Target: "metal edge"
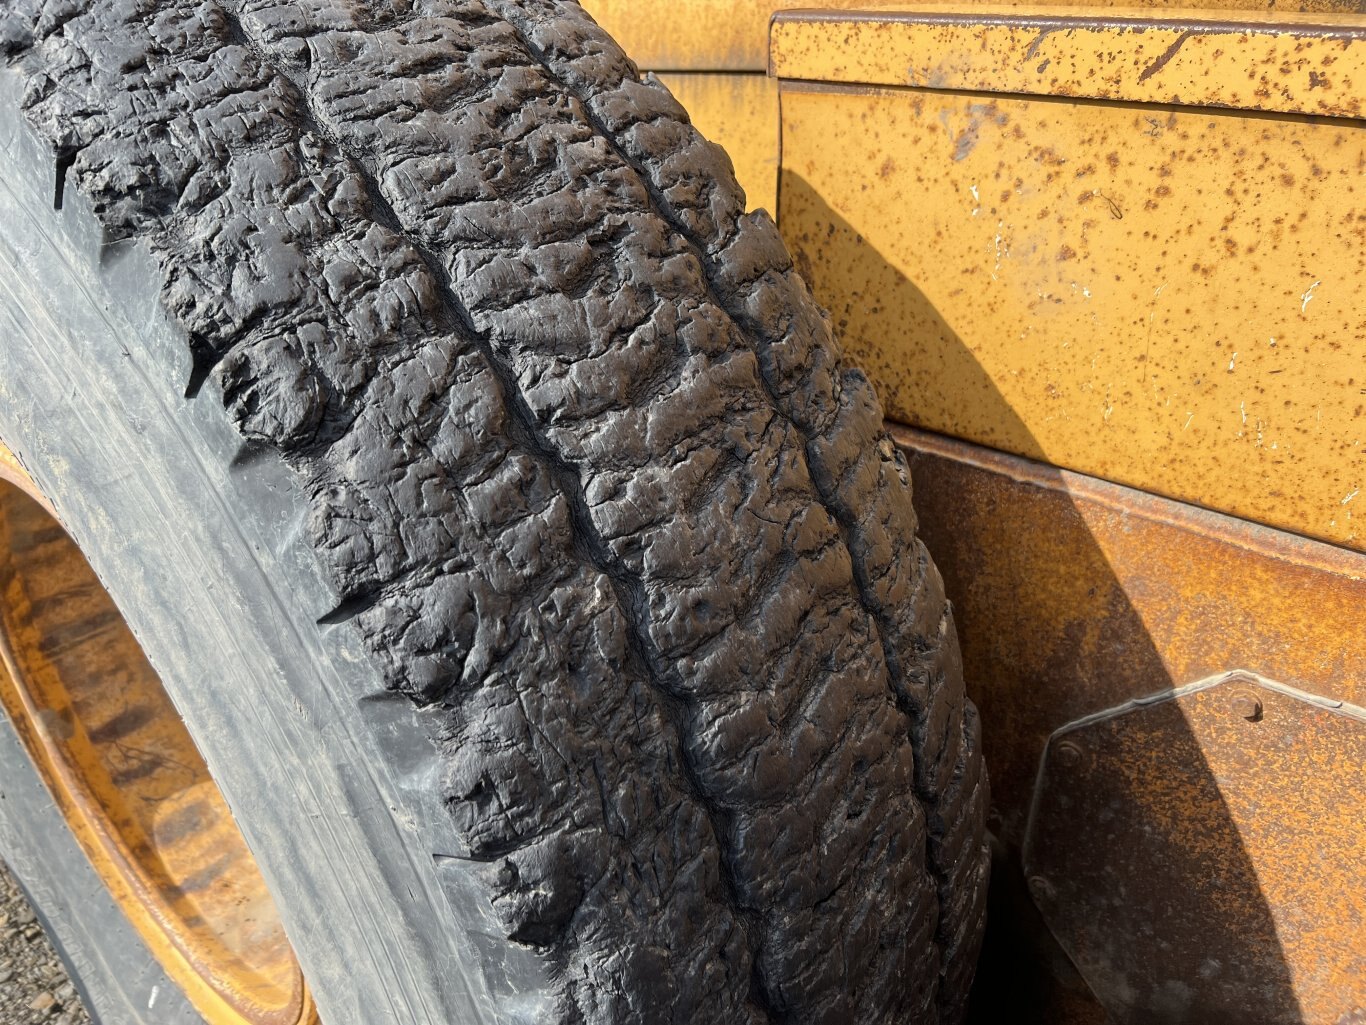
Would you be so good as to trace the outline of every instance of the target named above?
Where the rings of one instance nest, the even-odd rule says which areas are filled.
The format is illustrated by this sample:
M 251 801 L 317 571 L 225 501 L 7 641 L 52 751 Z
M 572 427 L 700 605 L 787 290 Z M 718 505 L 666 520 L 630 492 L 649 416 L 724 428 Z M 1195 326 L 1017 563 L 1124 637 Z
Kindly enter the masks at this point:
M 1240 12 L 1238 18 L 1228 18 L 1229 11 L 1183 7 L 1181 17 L 1172 16 L 1167 8 L 1158 8 L 1155 15 L 1053 14 L 1013 14 L 1002 8 L 982 8 L 980 14 L 967 6 L 958 12 L 923 8 L 900 10 L 784 9 L 775 11 L 770 20 L 770 35 L 784 23 L 903 24 L 958 27 L 1038 29 L 1047 32 L 1086 30 L 1143 33 L 1150 30 L 1188 32 L 1192 34 L 1247 33 L 1262 35 L 1323 38 L 1350 41 L 1366 40 L 1366 14 L 1326 15 L 1318 12 L 1310 15 L 1286 12 L 1259 18 Z M 771 46 L 769 58 L 771 67 L 773 59 Z
M 1007 479 L 1095 502 L 1113 511 L 1182 529 L 1214 540 L 1234 542 L 1276 561 L 1292 562 L 1355 580 L 1366 580 L 1366 555 L 1339 545 L 1117 483 L 900 424 L 890 422 L 885 425 L 896 445 L 921 450 Z
M 1036 821 L 1047 756 L 1055 741 L 1089 726 L 1138 710 L 1155 706 L 1234 681 L 1250 683 L 1331 712 L 1366 723 L 1366 708 L 1340 700 L 1327 698 L 1270 679 L 1250 670 L 1235 668 L 1228 671 L 1168 690 L 1129 700 L 1118 705 L 1086 715 L 1060 726 L 1050 734 L 1040 753 L 1021 846 L 1021 863 L 1027 876 L 1032 868 Z

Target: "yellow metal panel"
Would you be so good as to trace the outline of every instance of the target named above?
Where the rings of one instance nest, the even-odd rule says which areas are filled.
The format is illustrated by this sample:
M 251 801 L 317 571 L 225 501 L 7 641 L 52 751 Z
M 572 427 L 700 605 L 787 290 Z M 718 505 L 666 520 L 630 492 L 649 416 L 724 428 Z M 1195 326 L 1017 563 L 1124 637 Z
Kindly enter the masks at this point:
M 774 11 L 805 8 L 845 10 L 884 10 L 905 6 L 889 0 L 707 0 L 674 0 L 668 3 L 646 0 L 584 0 L 583 7 L 621 43 L 641 67 L 653 70 L 763 70 L 767 65 L 769 20 Z M 1162 0 L 1092 3 L 1088 6 L 1188 9 L 1230 9 L 1265 10 L 1267 0 L 1196 0 L 1178 5 Z M 1283 5 L 1283 9 L 1305 11 L 1362 10 L 1362 0 L 1309 0 L 1303 3 Z M 1020 0 L 1023 7 L 1069 7 L 1078 6 L 1065 0 Z M 975 9 L 982 5 L 956 0 L 955 6 Z
M 780 225 L 817 297 L 831 309 L 847 349 L 874 377 L 891 417 L 926 428 L 1354 547 L 1366 547 L 1360 525 L 1366 482 L 1366 132 L 1359 123 L 1092 103 L 784 84 Z
M 665 3 L 642 0 L 588 0 L 582 4 L 641 67 L 653 70 L 738 70 L 763 71 L 767 66 L 768 21 L 776 10 L 813 5 L 777 0 L 681 0 Z M 824 8 L 876 8 L 888 6 L 887 0 L 825 0 L 814 5 Z
M 737 177 L 747 196 L 749 208 L 776 212 L 779 132 L 778 88 L 776 81 L 758 73 L 692 73 L 670 72 L 659 76 L 686 108 L 693 123 L 708 139 L 723 146 L 733 162 Z
M 772 28 L 771 69 L 783 78 L 987 92 L 1082 97 L 1200 106 L 1212 105 L 1338 116 L 1360 116 L 1366 87 L 1366 15 L 1183 13 L 1179 18 L 1155 12 L 1128 11 L 1122 16 L 1099 9 L 1056 16 L 1021 12 L 1007 8 L 971 8 L 961 13 L 946 13 L 942 7 L 928 6 L 891 13 L 806 12 L 777 16 Z

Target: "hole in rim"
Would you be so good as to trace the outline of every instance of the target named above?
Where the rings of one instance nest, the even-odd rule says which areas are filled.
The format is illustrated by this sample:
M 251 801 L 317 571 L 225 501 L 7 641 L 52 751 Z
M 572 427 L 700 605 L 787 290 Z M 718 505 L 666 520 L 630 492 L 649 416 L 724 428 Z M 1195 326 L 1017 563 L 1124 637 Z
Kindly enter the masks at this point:
M 97 873 L 164 969 L 211 1025 L 300 1025 L 317 1022 L 312 1003 L 267 887 L 209 771 L 152 667 L 96 575 L 7 451 L 0 449 L 0 533 L 0 702 Z

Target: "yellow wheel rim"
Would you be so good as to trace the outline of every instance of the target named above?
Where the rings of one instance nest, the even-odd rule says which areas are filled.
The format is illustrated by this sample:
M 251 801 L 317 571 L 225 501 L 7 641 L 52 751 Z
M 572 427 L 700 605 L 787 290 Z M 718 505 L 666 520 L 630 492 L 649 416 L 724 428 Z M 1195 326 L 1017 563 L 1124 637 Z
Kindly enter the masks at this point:
M 38 489 L 7 448 L 0 444 L 0 703 L 103 882 L 160 963 L 210 1025 L 309 1025 L 316 1022 L 312 1001 L 265 884 L 225 802 L 169 698 L 116 607 Z

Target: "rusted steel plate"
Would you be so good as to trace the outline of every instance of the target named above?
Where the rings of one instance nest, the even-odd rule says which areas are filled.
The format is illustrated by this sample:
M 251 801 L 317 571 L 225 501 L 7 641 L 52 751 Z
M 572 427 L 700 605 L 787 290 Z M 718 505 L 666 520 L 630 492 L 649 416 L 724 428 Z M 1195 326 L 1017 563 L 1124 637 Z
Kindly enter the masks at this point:
M 1366 713 L 1332 706 L 1242 672 L 1137 702 L 1062 728 L 1048 743 L 1024 854 L 1029 887 L 1048 924 L 1117 1024 L 1238 1021 L 1247 1025 L 1337 1025 L 1366 1003 L 1366 820 Z
M 1193 683 L 1239 666 L 1329 699 L 1366 704 L 1366 555 L 1255 525 L 1113 484 L 918 430 L 889 425 L 910 461 L 922 533 L 942 572 L 962 638 L 966 678 L 982 713 L 984 753 L 991 769 L 996 831 L 1007 844 L 1018 851 L 1038 763 L 1049 734 L 1065 724 L 1133 699 Z
M 804 8 L 874 11 L 904 7 L 893 0 L 675 0 L 669 3 L 652 3 L 647 0 L 584 0 L 583 7 L 609 31 L 642 67 L 654 70 L 741 70 L 762 71 L 767 65 L 769 19 L 775 11 Z M 1164 1 L 1077 5 L 1060 0 L 1030 0 L 1017 8 L 1135 8 L 1265 10 L 1267 0 L 1198 0 L 1176 6 Z M 1362 10 L 1362 0 L 1310 0 L 1304 3 L 1283 5 L 1286 11 L 1343 11 Z M 988 10 L 991 6 L 1016 8 L 1014 4 L 987 5 L 956 0 L 942 5 L 944 9 Z
M 759 73 L 704 73 L 670 72 L 659 76 L 688 111 L 691 120 L 706 137 L 724 147 L 734 166 L 737 178 L 746 193 L 749 210 L 763 209 L 776 214 L 779 153 L 778 82 Z
M 847 350 L 872 376 L 893 419 L 1344 545 L 1366 547 L 1359 514 L 1366 484 L 1366 176 L 1366 132 L 1360 123 L 1079 101 L 1041 100 L 783 83 L 780 227 L 816 296 L 831 310 Z
M 771 73 L 786 79 L 1100 99 L 1358 117 L 1366 110 L 1366 15 L 1249 12 L 1151 11 L 1078 8 L 1061 14 L 974 6 L 951 10 L 933 4 L 882 12 L 812 11 L 778 13 L 772 26 Z
M 966 680 L 982 715 L 984 755 L 992 773 L 991 827 L 1001 845 L 1002 859 L 994 869 L 993 926 L 977 992 L 984 1023 L 1006 1020 L 1053 1025 L 1100 1025 L 1099 1008 L 1092 1010 L 1042 926 L 1030 926 L 1031 901 L 1018 865 L 1040 760 L 1049 736 L 1065 724 L 1144 696 L 1178 688 L 1239 666 L 1331 699 L 1366 706 L 1366 556 L 930 433 L 893 426 L 894 437 L 909 456 L 922 535 L 942 571 L 962 640 Z

